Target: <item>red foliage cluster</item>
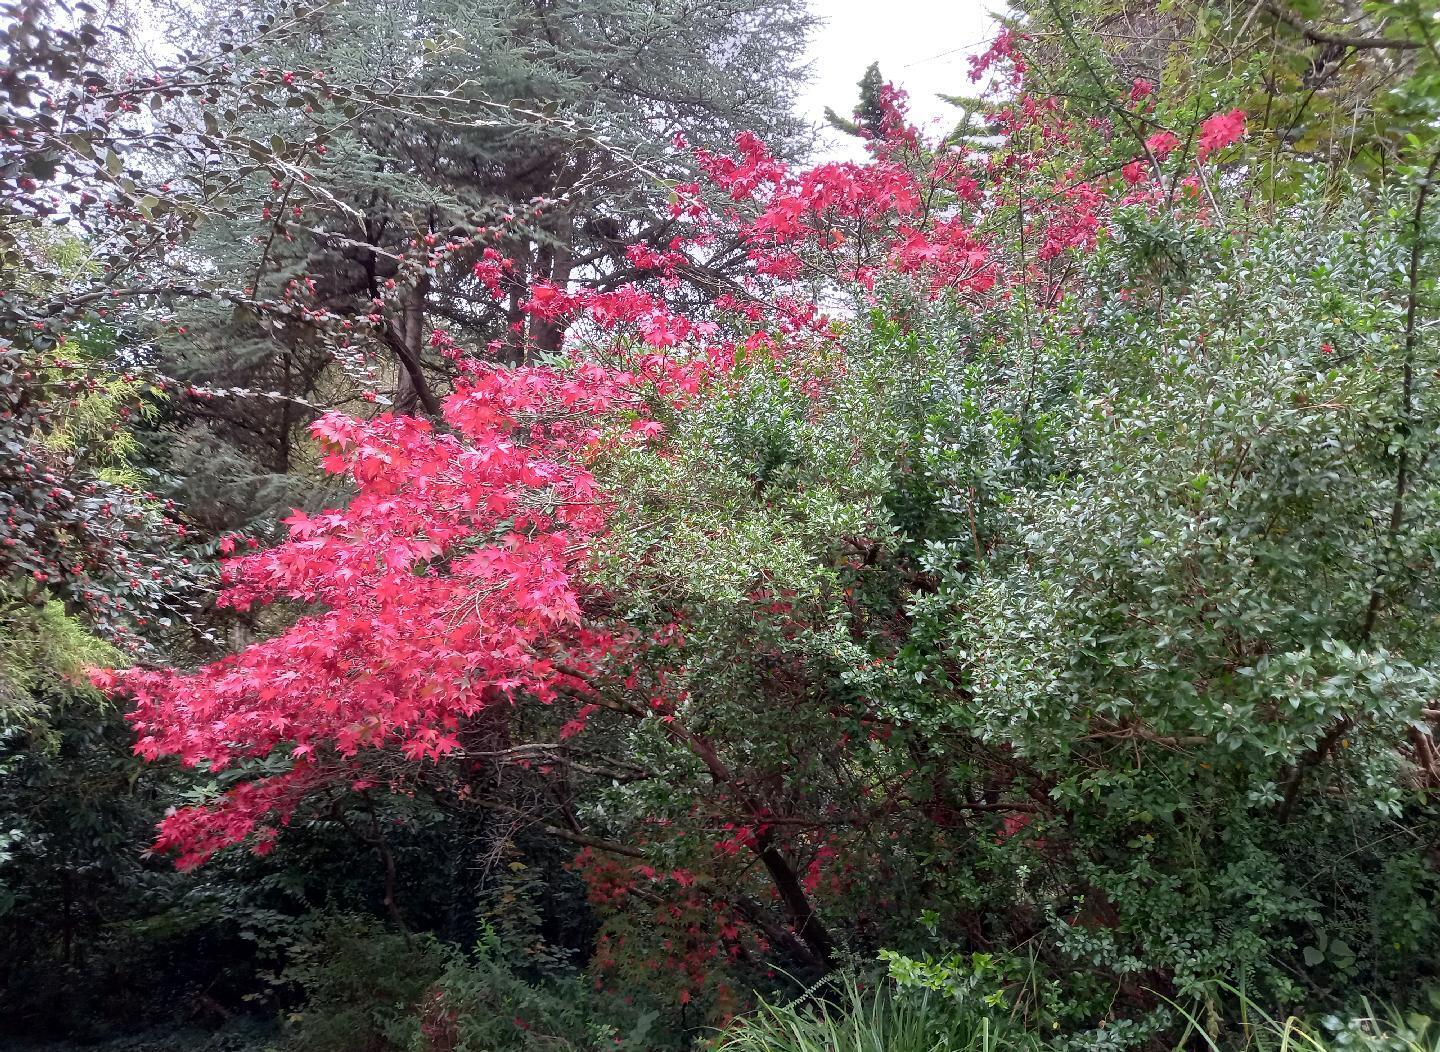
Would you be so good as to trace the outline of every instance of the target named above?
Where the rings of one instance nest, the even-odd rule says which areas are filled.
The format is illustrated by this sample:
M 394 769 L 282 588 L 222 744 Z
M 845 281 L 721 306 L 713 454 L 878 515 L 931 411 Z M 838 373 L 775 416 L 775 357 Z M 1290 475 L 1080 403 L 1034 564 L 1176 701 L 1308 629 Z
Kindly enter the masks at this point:
M 355 781 L 360 750 L 394 749 L 413 762 L 435 761 L 458 748 L 464 721 L 490 706 L 564 701 L 577 707 L 562 735 L 583 732 L 596 679 L 610 676 L 623 689 L 632 635 L 626 625 L 591 616 L 586 571 L 591 551 L 606 529 L 610 499 L 591 472 L 595 457 L 616 443 L 664 444 L 663 416 L 759 353 L 796 362 L 800 375 L 809 349 L 832 340 L 835 326 L 814 300 L 815 284 L 858 289 L 862 301 L 884 281 L 907 283 L 923 297 L 977 298 L 1038 282 L 1046 303 L 1060 278 L 1046 275 L 1046 264 L 1096 244 L 1117 201 L 1158 203 L 1165 197 L 1139 167 L 1097 177 L 1045 167 L 1057 144 L 1084 134 L 1051 102 L 1020 96 L 1000 119 L 1002 129 L 1024 129 L 1027 147 L 1012 142 L 984 155 L 925 146 L 903 119 L 898 92 L 889 92 L 885 139 L 872 143 L 870 161 L 792 171 L 752 135 L 741 135 L 731 156 L 700 152 L 699 162 L 722 203 L 712 212 L 697 184 L 678 187 L 673 212 L 689 231 L 663 251 L 636 246 L 629 259 L 654 274 L 648 284 L 582 292 L 543 284 L 533 287 L 526 311 L 587 338 L 570 347 L 570 367 L 501 366 L 470 358 L 439 332 L 434 343 L 464 368 L 461 381 L 443 406 L 443 425 L 387 414 L 364 420 L 332 415 L 314 424 L 325 469 L 349 478 L 356 495 L 344 509 L 287 518 L 288 539 L 274 548 L 240 554 L 226 565 L 224 603 L 243 608 L 282 600 L 308 611 L 280 634 L 191 674 L 144 669 L 96 675 L 98 684 L 133 697 L 139 753 L 219 769 L 240 760 L 289 755 L 289 770 L 234 787 L 214 803 L 174 813 L 163 822 L 158 843 L 188 866 L 247 838 L 263 851 L 299 801 L 318 787 Z M 715 297 L 703 314 L 677 309 L 668 295 L 694 246 L 712 243 L 720 230 L 737 235 L 754 268 L 744 287 Z M 1237 111 L 1204 122 L 1197 154 L 1207 156 L 1243 135 L 1243 116 Z M 483 285 L 501 296 L 511 263 L 489 249 L 474 270 Z M 673 699 L 637 700 L 632 713 L 674 719 Z M 1179 148 L 1178 136 L 1160 131 L 1145 146 L 1160 161 Z M 1005 38 L 977 69 L 1004 58 L 1017 67 L 1019 39 Z M 994 218 L 1018 225 L 1029 251 L 1011 252 Z M 756 838 L 731 837 L 733 850 L 760 851 Z M 1138 84 L 1132 102 L 1148 105 Z

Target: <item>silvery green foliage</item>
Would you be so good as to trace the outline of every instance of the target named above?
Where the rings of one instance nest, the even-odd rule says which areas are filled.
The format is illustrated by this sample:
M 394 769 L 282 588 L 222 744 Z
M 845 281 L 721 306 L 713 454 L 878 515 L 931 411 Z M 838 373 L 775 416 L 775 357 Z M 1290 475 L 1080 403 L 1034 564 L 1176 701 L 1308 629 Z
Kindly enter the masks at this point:
M 1240 762 L 1296 761 L 1342 718 L 1356 725 L 1345 741 L 1377 764 L 1434 693 L 1434 594 L 1425 573 L 1440 540 L 1435 487 L 1424 471 L 1415 473 L 1404 497 L 1401 529 L 1388 527 L 1395 494 L 1404 310 L 1401 242 L 1363 215 L 1320 217 L 1307 205 L 1273 227 L 1243 238 L 1210 232 L 1184 286 L 1167 290 L 1123 284 L 1128 243 L 1111 244 L 1096 262 L 1097 294 L 1038 337 L 1034 375 L 1074 377 L 1063 395 L 1012 382 L 967 396 L 991 401 L 984 463 L 966 465 L 996 507 L 982 565 L 965 574 L 954 569 L 974 560 L 973 537 L 942 546 L 974 693 L 965 715 L 981 733 L 1046 753 L 1086 747 L 1087 733 L 1195 738 Z M 952 414 L 962 435 L 974 428 L 969 401 Z M 1423 465 L 1430 437 L 1416 433 L 1407 440 Z M 1419 417 L 1429 417 L 1430 392 L 1421 390 Z M 1378 618 L 1367 628 L 1372 592 L 1378 593 Z M 1029 435 L 1025 452 L 1010 433 Z
M 1393 975 L 1434 931 L 1423 920 L 1389 942 L 1378 933 L 1390 920 L 1423 918 L 1435 875 L 1410 848 L 1369 854 L 1380 838 L 1407 840 L 1426 799 L 1415 792 L 1409 737 L 1433 734 L 1422 712 L 1435 706 L 1437 643 L 1433 570 L 1440 532 L 1435 469 L 1434 337 L 1423 320 L 1412 345 L 1417 378 L 1407 401 L 1404 380 L 1408 245 L 1400 217 L 1353 202 L 1329 211 L 1317 199 L 1255 230 L 1163 229 L 1136 215 L 1094 258 L 1083 292 L 1053 319 L 1017 315 L 996 323 L 961 356 L 927 426 L 922 456 L 950 535 L 928 537 L 923 558 L 942 586 L 915 601 L 917 678 L 946 669 L 958 688 L 933 695 L 939 721 L 1022 758 L 1023 783 L 1050 811 L 1006 846 L 1020 863 L 1010 909 L 1040 910 L 1057 960 L 1117 977 L 1121 990 L 1164 976 L 1180 994 L 1200 997 L 1216 977 L 1241 974 L 1280 999 L 1305 996 L 1283 962 L 1293 954 L 1340 977 Z M 1338 932 L 1366 943 L 1328 956 L 1318 948 Z M 1055 1011 L 1085 985 L 1070 975 L 1056 984 Z M 1386 873 L 1384 892 L 1366 874 Z

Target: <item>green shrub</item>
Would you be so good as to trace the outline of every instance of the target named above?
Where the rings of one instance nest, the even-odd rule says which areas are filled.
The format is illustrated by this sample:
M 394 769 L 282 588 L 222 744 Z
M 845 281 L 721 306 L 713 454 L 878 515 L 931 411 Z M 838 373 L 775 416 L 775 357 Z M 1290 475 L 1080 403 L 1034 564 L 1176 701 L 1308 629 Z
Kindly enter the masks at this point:
M 577 976 L 528 981 L 507 965 L 491 946 L 469 955 L 428 935 L 403 935 L 369 918 L 334 915 L 317 924 L 313 937 L 294 950 L 295 958 L 285 976 L 303 990 L 304 1004 L 290 1016 L 286 1046 L 296 1052 L 546 1052 L 657 1048 L 649 1029 L 654 1016 L 600 999 Z

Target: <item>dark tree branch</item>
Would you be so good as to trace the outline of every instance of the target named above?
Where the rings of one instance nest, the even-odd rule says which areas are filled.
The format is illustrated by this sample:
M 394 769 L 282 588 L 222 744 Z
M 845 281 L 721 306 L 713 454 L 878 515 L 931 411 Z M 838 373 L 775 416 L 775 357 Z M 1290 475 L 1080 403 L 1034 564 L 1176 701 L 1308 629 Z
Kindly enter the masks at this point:
M 1424 46 L 1421 42 L 1399 38 L 1360 36 L 1328 32 L 1317 29 L 1280 4 L 1271 0 L 1264 0 L 1261 5 L 1262 9 L 1279 21 L 1295 30 L 1308 40 L 1318 44 L 1328 44 L 1360 49 L 1419 50 Z

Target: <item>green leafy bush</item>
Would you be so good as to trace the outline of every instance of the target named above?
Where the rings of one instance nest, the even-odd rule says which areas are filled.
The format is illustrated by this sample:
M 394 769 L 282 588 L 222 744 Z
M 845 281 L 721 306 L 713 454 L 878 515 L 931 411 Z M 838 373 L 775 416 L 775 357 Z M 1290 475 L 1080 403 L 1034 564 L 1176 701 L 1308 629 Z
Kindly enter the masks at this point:
M 316 923 L 312 937 L 295 948 L 285 978 L 303 990 L 304 1004 L 290 1015 L 286 1046 L 300 1052 L 517 1052 L 524 1050 L 558 1050 L 645 1049 L 662 1047 L 648 1031 L 656 1013 L 642 1013 L 595 996 L 577 976 L 529 981 L 483 947 L 470 956 L 428 935 L 406 936 L 360 916 L 333 916 Z

